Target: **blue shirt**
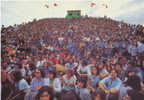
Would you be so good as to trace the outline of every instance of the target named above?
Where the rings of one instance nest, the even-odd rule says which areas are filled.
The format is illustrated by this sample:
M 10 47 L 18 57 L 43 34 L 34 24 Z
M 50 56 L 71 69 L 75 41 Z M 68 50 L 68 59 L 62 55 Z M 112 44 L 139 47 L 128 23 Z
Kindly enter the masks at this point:
M 100 81 L 100 83 L 104 85 L 104 88 L 107 90 L 111 90 L 109 89 L 114 88 L 118 91 L 119 91 L 122 84 L 122 82 L 119 78 L 115 78 L 112 82 L 111 76 L 109 76 Z
M 40 44 L 43 45 L 44 44 L 44 40 L 40 40 Z
M 29 88 L 29 86 L 26 80 L 25 79 L 21 79 L 18 84 L 19 91 L 20 90 L 24 90 L 24 92 L 28 92 L 27 91 Z
M 35 88 L 35 86 L 38 86 L 42 87 L 44 83 L 44 82 L 43 78 L 40 78 L 40 82 L 36 77 L 34 77 L 31 82 L 31 83 L 30 87 L 33 88 Z
M 98 74 L 95 79 L 92 74 L 89 75 L 91 84 L 93 87 L 97 87 L 96 86 L 100 80 L 100 76 Z
M 139 42 L 138 43 L 138 52 L 140 53 L 144 52 L 144 44 Z
M 74 89 L 75 91 L 75 93 L 79 96 L 81 100 L 92 100 L 91 97 L 90 90 L 86 88 L 78 88 L 76 85 Z
M 100 47 L 104 47 L 105 43 L 104 45 L 104 42 L 101 42 L 97 43 L 97 46 Z
M 21 74 L 25 74 L 23 75 L 26 76 L 26 71 L 23 67 L 22 69 L 20 69 Z
M 136 67 L 135 68 L 137 72 L 136 75 L 141 79 L 139 80 L 143 81 L 143 71 L 140 69 L 142 68 Z
M 128 48 L 128 52 L 133 56 L 136 56 L 137 52 L 137 50 L 136 46 L 132 45 L 131 44 Z

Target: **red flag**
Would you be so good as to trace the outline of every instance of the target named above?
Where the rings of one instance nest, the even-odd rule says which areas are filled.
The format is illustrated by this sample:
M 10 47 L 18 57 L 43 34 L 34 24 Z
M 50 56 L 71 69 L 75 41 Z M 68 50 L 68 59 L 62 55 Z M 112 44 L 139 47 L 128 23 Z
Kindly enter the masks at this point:
M 55 2 L 54 4 L 55 8 L 57 5 Z
M 49 5 L 45 4 L 45 7 L 48 8 L 49 8 Z

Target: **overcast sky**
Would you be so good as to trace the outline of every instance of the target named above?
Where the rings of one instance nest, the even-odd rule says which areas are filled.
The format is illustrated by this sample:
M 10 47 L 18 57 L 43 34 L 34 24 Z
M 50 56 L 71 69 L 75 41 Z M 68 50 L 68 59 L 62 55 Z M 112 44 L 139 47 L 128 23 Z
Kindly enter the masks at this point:
M 34 18 L 39 19 L 53 17 L 65 17 L 66 15 L 66 11 L 69 10 L 80 10 L 82 11 L 82 15 L 86 15 L 94 17 L 101 17 L 105 15 L 114 19 L 122 21 L 120 20 L 122 20 L 128 23 L 133 24 L 140 24 L 144 25 L 144 0 L 1 0 L 1 16 L 0 14 L 1 20 L 1 24 L 5 25 L 6 26 L 10 25 L 19 24 L 23 22 L 27 22 L 33 20 Z M 94 7 L 90 7 L 90 5 L 93 1 L 96 5 Z M 103 4 L 107 4 L 108 5 L 108 9 L 101 5 Z M 58 6 L 56 7 L 53 6 L 54 3 L 57 3 Z M 44 6 L 45 4 L 49 5 L 49 9 Z

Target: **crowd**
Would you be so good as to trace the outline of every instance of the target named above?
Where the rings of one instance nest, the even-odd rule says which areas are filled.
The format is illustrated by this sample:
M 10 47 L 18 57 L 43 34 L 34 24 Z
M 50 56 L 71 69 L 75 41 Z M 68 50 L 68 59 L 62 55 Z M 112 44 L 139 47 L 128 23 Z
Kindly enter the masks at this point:
M 7 27 L 2 26 L 1 31 L 1 74 L 2 100 L 144 100 L 144 27 L 141 26 L 131 25 L 123 22 L 115 21 L 109 18 L 103 17 L 105 18 L 85 18 L 73 19 L 57 18 L 37 20 L 36 19 L 31 22 L 21 24 Z

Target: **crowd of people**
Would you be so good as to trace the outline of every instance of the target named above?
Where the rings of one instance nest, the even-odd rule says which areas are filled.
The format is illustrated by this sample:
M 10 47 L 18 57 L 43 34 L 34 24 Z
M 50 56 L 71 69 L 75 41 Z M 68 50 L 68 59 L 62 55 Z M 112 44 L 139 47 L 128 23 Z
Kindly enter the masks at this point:
M 82 18 L 74 19 L 56 18 L 36 20 L 36 19 L 31 22 L 21 24 L 7 27 L 2 26 L 1 31 L 1 74 L 2 100 L 144 100 L 144 27 L 140 25 L 137 26 L 125 23 L 121 21 L 115 21 L 106 17 L 101 18 Z

